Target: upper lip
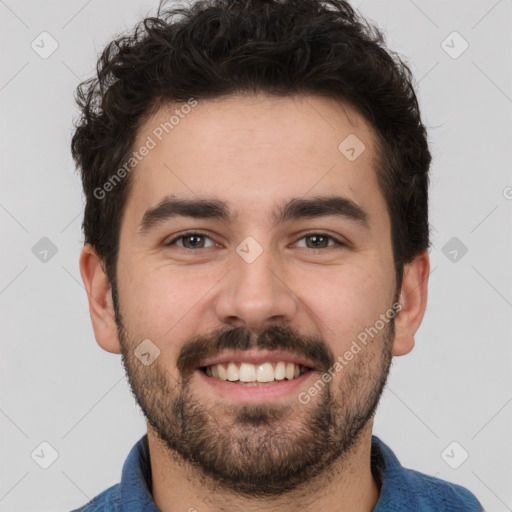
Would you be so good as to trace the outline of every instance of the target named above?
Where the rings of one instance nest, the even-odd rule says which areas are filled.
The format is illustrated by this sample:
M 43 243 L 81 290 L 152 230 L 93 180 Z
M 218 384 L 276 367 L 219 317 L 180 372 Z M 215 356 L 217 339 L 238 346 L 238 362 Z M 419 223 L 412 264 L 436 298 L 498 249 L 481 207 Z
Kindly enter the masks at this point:
M 198 366 L 199 368 L 218 364 L 223 364 L 231 362 L 240 362 L 252 364 L 261 364 L 267 362 L 289 362 L 314 369 L 315 365 L 308 359 L 289 352 L 264 350 L 250 350 L 248 351 L 226 351 L 219 355 L 201 360 Z

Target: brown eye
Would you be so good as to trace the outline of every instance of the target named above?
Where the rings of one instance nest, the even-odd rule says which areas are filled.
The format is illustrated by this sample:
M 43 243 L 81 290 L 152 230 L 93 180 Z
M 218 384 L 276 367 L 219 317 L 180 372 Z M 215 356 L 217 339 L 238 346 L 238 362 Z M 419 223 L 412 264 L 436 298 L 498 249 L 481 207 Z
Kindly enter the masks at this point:
M 165 244 L 165 246 L 171 246 L 176 245 L 181 248 L 194 250 L 195 249 L 200 249 L 213 246 L 213 243 L 207 247 L 205 244 L 206 239 L 211 240 L 209 237 L 201 233 L 189 233 L 187 234 L 183 234 L 173 239 Z M 178 241 L 181 241 L 181 243 L 177 244 Z
M 310 235 L 304 238 L 311 241 L 311 245 L 308 246 L 311 248 L 320 248 L 327 247 L 329 242 L 329 237 L 328 237 L 321 235 Z
M 332 236 L 321 233 L 312 233 L 304 236 L 299 240 L 306 240 L 305 248 L 316 249 L 322 249 L 334 246 L 339 245 L 343 246 L 343 243 L 333 238 Z M 330 241 L 333 241 L 334 243 L 329 244 Z

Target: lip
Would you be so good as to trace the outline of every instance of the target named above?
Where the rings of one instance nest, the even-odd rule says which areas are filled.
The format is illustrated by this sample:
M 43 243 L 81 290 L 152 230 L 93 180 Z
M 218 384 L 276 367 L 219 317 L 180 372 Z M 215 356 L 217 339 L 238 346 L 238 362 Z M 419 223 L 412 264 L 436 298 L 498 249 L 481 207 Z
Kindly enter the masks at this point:
M 194 375 L 199 379 L 200 385 L 207 385 L 218 396 L 232 400 L 238 403 L 259 403 L 280 401 L 287 398 L 296 398 L 301 389 L 307 389 L 306 381 L 318 374 L 316 371 L 311 370 L 298 377 L 288 381 L 288 380 L 279 381 L 274 384 L 267 384 L 252 386 L 247 386 L 207 376 L 201 369 L 196 369 Z
M 314 364 L 306 358 L 287 352 L 282 351 L 260 350 L 255 351 L 226 351 L 219 355 L 211 358 L 207 358 L 200 361 L 198 368 L 201 368 L 217 364 L 225 364 L 231 362 L 236 362 L 253 364 L 257 365 L 267 362 L 275 363 L 280 362 L 288 362 L 307 367 L 313 370 L 315 369 Z

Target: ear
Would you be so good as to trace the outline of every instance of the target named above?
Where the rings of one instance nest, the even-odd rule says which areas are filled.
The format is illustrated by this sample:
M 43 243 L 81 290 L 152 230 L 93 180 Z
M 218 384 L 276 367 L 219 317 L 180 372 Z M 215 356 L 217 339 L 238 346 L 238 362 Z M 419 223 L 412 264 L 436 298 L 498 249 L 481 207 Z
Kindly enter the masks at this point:
M 426 309 L 428 280 L 430 269 L 430 263 L 428 254 L 425 250 L 411 262 L 405 266 L 401 289 L 400 302 L 402 307 L 395 319 L 395 338 L 393 344 L 392 355 L 397 356 L 404 355 L 410 352 L 414 347 L 415 341 L 414 336 L 422 321 Z
M 99 345 L 105 350 L 112 353 L 121 353 L 120 345 L 117 334 L 117 330 L 110 283 L 102 265 L 102 260 L 97 254 L 94 248 L 89 244 L 85 244 L 82 250 L 80 258 L 80 271 L 87 294 L 90 314 L 96 340 Z

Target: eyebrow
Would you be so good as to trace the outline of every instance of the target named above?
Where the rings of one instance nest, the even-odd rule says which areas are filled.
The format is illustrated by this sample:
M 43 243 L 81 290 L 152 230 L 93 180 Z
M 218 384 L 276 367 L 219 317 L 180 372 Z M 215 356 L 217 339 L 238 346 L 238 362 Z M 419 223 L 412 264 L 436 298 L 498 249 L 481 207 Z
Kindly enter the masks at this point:
M 280 209 L 273 211 L 272 218 L 276 225 L 284 222 L 306 218 L 316 218 L 328 216 L 335 216 L 358 223 L 364 228 L 369 229 L 368 219 L 369 215 L 363 208 L 350 199 L 340 196 L 326 196 L 328 197 L 294 198 L 285 203 Z M 189 217 L 197 219 L 216 219 L 231 223 L 236 217 L 225 202 L 215 199 L 202 198 L 192 199 L 176 198 L 172 196 L 167 196 L 156 206 L 148 209 L 144 214 L 139 225 L 139 233 L 147 233 L 158 225 L 175 217 Z

